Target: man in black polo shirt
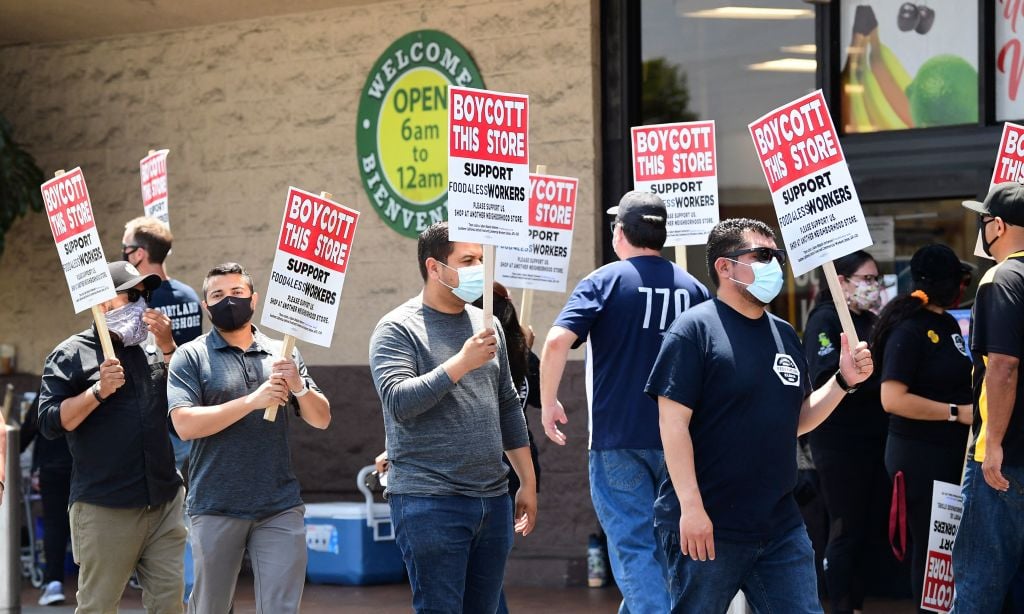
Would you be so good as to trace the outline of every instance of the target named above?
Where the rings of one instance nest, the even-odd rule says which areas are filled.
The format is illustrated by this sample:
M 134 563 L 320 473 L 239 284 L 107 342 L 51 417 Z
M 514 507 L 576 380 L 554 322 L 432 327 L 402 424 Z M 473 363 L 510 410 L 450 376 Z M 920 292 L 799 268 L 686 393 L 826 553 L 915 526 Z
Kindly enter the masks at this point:
M 39 409 L 40 432 L 49 439 L 65 435 L 74 461 L 71 480 L 70 517 L 74 558 L 80 565 L 77 613 L 114 613 L 132 571 L 137 569 L 147 612 L 181 612 L 183 608 L 183 554 L 186 535 L 182 513 L 183 490 L 168 433 L 165 356 L 175 351 L 169 318 L 160 312 L 146 308 L 145 297 L 161 283 L 158 275 L 143 276 L 127 261 L 108 264 L 117 294 L 116 298 L 101 304 L 117 358 L 104 360 L 95 326 L 67 339 L 52 352 L 44 364 Z
M 1021 375 L 1021 359 L 1024 354 L 1024 186 L 1017 183 L 1003 183 L 994 187 L 983 202 L 966 201 L 963 206 L 981 215 L 982 248 L 999 263 L 987 271 L 979 284 L 972 317 L 970 339 L 974 365 L 975 414 L 972 426 L 976 440 L 970 451 L 963 485 L 964 511 L 953 549 L 953 567 L 956 589 L 953 612 L 998 612 L 1024 557 L 1024 410 L 1024 379 Z

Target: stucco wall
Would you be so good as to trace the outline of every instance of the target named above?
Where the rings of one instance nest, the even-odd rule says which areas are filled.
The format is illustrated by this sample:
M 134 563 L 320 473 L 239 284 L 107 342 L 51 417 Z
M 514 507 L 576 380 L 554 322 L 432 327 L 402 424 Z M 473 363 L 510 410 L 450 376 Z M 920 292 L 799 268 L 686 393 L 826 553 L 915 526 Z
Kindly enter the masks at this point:
M 232 258 L 252 270 L 259 290 L 265 290 L 288 185 L 332 192 L 336 199 L 363 212 L 339 313 L 339 322 L 331 349 L 299 344 L 308 363 L 322 365 L 365 365 L 368 338 L 378 317 L 420 289 L 415 262 L 415 242 L 388 229 L 374 211 L 359 182 L 355 152 L 355 116 L 361 88 L 375 60 L 393 40 L 410 31 L 430 28 L 447 32 L 471 52 L 488 88 L 531 95 L 531 164 L 547 164 L 549 172 L 581 178 L 570 287 L 595 265 L 597 104 L 596 4 L 590 0 L 454 1 L 389 2 L 189 29 L 66 43 L 12 46 L 0 49 L 0 111 L 16 128 L 16 136 L 34 155 L 48 177 L 58 168 L 83 167 L 107 259 L 118 258 L 124 221 L 142 213 L 137 161 L 151 148 L 169 148 L 170 213 L 176 248 L 167 263 L 170 274 L 198 288 L 209 266 Z M 37 373 L 48 351 L 61 339 L 88 324 L 87 313 L 75 318 L 45 217 L 35 213 L 15 224 L 0 262 L 0 342 L 16 344 L 20 371 Z M 541 335 L 564 300 L 561 294 L 538 293 L 533 318 Z

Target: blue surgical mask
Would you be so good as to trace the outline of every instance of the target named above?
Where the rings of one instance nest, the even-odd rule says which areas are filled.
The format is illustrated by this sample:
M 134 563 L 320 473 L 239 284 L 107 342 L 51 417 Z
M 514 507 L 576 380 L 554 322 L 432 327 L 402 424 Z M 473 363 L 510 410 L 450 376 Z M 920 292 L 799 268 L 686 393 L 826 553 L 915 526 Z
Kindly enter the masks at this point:
M 767 263 L 761 262 L 748 263 L 732 260 L 738 264 L 743 264 L 751 267 L 754 274 L 754 281 L 748 284 L 733 278 L 729 279 L 746 286 L 751 295 L 766 305 L 778 296 L 784 284 L 784 277 L 782 269 L 777 259 L 773 258 Z
M 442 284 L 451 289 L 452 293 L 466 303 L 472 303 L 483 296 L 484 286 L 484 269 L 482 264 L 464 267 L 455 269 L 439 261 L 437 262 L 445 267 L 457 271 L 459 278 L 459 283 L 457 287 L 453 287 L 448 285 L 439 279 Z

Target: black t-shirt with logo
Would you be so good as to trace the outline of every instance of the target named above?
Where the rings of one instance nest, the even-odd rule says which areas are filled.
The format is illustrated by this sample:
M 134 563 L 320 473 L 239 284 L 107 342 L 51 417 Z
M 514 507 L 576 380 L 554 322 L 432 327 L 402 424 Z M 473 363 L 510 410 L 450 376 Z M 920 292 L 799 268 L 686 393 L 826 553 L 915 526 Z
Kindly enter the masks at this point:
M 976 440 L 971 452 L 973 459 L 983 463 L 986 443 L 983 425 L 988 413 L 985 383 L 986 359 L 989 354 L 1001 354 L 1024 359 L 1024 253 L 1016 253 L 988 271 L 980 282 L 972 316 L 970 340 L 974 361 L 975 414 L 973 424 Z M 1017 388 L 1013 412 L 1003 440 L 1003 465 L 1024 466 L 1024 375 L 1018 371 Z
M 936 313 L 923 308 L 897 324 L 892 331 L 885 347 L 881 381 L 895 380 L 906 384 L 910 393 L 935 401 L 946 403 L 966 404 L 972 402 L 971 361 L 957 321 L 948 313 Z M 961 455 L 967 443 L 968 427 L 958 422 L 910 419 L 891 414 L 889 429 L 890 433 L 901 437 L 959 448 Z

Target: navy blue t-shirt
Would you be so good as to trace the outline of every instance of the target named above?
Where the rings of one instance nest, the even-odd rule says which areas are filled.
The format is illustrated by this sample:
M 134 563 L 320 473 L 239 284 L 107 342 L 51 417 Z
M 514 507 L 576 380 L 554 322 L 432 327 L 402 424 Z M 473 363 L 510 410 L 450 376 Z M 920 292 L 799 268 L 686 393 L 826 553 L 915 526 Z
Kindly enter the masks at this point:
M 798 421 L 803 400 L 811 390 L 803 348 L 793 328 L 783 320 L 769 313 L 753 321 L 716 298 L 687 312 L 668 330 L 645 391 L 653 397 L 664 396 L 693 410 L 689 428 L 692 440 L 697 483 L 706 511 L 713 524 L 715 537 L 744 542 L 773 538 L 801 524 L 802 520 L 793 493 L 797 478 L 796 450 Z M 680 505 L 670 479 L 662 483 L 655 505 L 655 524 L 678 532 Z M 770 321 L 774 322 L 788 360 L 780 357 Z
M 580 281 L 553 324 L 574 332 L 578 338 L 573 347 L 587 341 L 587 392 L 590 411 L 590 449 L 661 449 L 657 404 L 644 393 L 644 386 L 659 350 L 664 332 L 683 311 L 710 298 L 707 289 L 682 268 L 659 256 L 638 256 L 603 266 Z
M 154 290 L 148 303 L 149 307 L 158 309 L 170 318 L 172 326 L 172 334 L 176 344 L 181 345 L 197 337 L 202 334 L 202 312 L 198 295 L 191 287 L 177 280 L 167 278 L 158 288 Z

